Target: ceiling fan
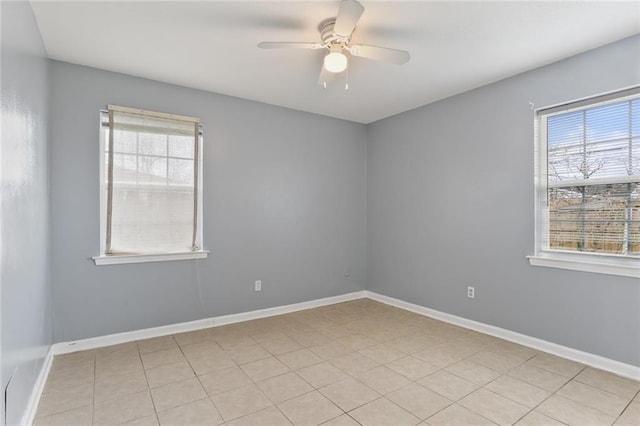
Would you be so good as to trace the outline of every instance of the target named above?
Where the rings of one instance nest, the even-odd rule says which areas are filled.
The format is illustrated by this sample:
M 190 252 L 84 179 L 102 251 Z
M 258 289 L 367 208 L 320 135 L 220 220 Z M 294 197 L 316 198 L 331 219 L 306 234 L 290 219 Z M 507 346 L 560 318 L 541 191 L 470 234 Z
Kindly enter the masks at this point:
M 346 70 L 348 63 L 346 52 L 352 56 L 360 57 L 400 65 L 409 61 L 410 56 L 407 51 L 367 45 L 350 45 L 351 36 L 364 10 L 363 6 L 355 0 L 342 0 L 339 7 L 337 16 L 323 21 L 319 27 L 321 42 L 260 42 L 257 47 L 268 49 L 286 48 L 307 49 L 324 49 L 329 50 L 324 60 L 318 82 L 325 88 L 335 75 Z M 348 90 L 348 81 L 344 89 Z

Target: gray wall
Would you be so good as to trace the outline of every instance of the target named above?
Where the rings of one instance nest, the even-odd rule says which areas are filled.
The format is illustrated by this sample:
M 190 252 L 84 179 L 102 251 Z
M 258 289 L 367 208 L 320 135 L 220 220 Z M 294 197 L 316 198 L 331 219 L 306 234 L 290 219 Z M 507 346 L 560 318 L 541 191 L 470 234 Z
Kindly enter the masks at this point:
M 1 2 L 1 114 L 1 152 L 0 268 L 2 389 L 2 424 L 5 408 L 7 424 L 18 424 L 24 412 L 51 340 L 51 302 L 49 216 L 47 138 L 49 90 L 49 69 L 45 51 L 30 4 L 26 2 Z M 7 406 L 4 408 L 4 390 L 13 374 L 7 392 Z
M 442 101 L 371 124 L 368 128 L 368 255 L 367 286 L 369 290 L 435 309 L 508 329 L 631 364 L 640 366 L 640 284 L 637 279 L 530 266 L 524 256 L 532 254 L 534 245 L 533 142 L 533 114 L 527 102 L 532 101 L 539 107 L 572 100 L 640 83 L 640 35 Z M 476 300 L 465 298 L 468 285 L 476 287 Z
M 52 256 L 54 291 L 54 341 L 66 341 L 305 301 L 364 289 L 366 270 L 366 129 L 363 125 L 60 62 L 52 62 L 52 150 L 51 154 Z M 98 114 L 108 103 L 200 117 L 204 127 L 204 246 L 212 252 L 207 260 L 104 266 L 95 266 L 90 257 L 99 254 Z M 253 292 L 254 280 L 262 279 L 263 292 Z

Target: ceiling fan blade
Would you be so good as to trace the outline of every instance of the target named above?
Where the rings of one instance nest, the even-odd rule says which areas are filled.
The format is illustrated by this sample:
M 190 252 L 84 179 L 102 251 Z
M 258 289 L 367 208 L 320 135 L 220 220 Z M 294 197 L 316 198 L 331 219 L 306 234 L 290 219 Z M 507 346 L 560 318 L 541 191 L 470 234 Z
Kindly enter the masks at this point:
M 334 31 L 337 35 L 345 38 L 350 36 L 364 11 L 364 8 L 361 4 L 354 0 L 342 0 L 340 4 L 334 27 Z
M 262 42 L 258 44 L 258 47 L 265 49 L 293 48 L 300 49 L 319 49 L 324 47 L 324 45 L 320 43 L 298 42 Z
M 334 73 L 327 71 L 324 65 L 322 65 L 321 70 L 318 81 L 318 84 L 323 86 L 324 88 L 334 79 L 335 73 Z
M 395 64 L 401 65 L 409 61 L 411 55 L 407 51 L 367 45 L 354 45 L 349 48 L 350 53 L 354 56 Z

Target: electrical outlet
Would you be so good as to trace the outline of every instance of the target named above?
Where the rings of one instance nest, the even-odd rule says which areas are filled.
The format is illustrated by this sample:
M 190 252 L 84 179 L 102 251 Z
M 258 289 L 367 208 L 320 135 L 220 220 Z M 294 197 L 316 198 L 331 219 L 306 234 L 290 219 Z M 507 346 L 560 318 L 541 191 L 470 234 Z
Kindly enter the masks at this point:
M 261 291 L 262 287 L 262 285 L 261 280 L 256 280 L 255 283 L 254 290 L 257 292 Z
M 475 298 L 475 288 L 471 286 L 470 285 L 467 289 L 467 297 L 473 299 Z

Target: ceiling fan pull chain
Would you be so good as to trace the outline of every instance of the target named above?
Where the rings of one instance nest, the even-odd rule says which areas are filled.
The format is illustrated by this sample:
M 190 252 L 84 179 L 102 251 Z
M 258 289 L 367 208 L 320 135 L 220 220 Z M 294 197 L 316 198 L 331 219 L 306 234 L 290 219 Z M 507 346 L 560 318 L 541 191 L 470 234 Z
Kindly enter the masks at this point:
M 349 75 L 348 66 L 347 69 L 345 71 L 345 91 L 347 91 L 349 90 L 348 75 Z

